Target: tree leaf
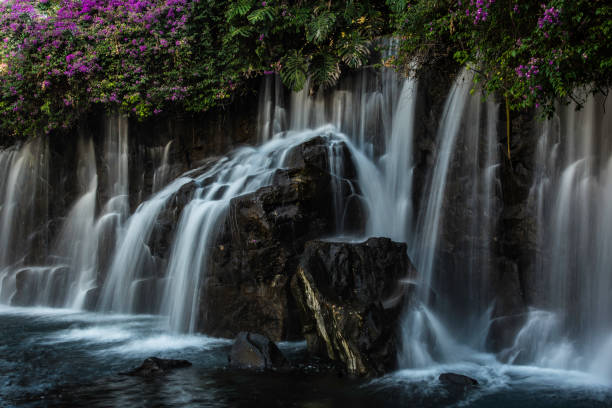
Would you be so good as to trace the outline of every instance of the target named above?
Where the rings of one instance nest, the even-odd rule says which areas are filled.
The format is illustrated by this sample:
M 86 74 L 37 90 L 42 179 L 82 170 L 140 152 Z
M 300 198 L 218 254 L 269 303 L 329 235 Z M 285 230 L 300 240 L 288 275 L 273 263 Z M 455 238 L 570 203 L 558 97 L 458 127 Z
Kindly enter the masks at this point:
M 285 57 L 282 61 L 282 67 L 280 74 L 282 82 L 289 88 L 294 91 L 299 91 L 303 88 L 307 78 L 308 61 L 302 54 L 300 51 L 294 50 Z

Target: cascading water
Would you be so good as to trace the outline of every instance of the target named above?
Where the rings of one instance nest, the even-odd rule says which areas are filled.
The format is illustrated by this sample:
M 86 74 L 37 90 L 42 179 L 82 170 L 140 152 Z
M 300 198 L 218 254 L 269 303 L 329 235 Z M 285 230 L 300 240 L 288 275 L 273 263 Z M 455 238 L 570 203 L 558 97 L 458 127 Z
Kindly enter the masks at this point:
M 602 362 L 611 354 L 612 324 L 612 275 L 609 268 L 612 263 L 612 208 L 609 203 L 612 196 L 612 145 L 609 136 L 612 132 L 612 102 L 590 96 L 581 112 L 575 110 L 573 106 L 562 107 L 556 117 L 542 125 L 536 160 L 538 166 L 531 196 L 536 208 L 540 250 L 537 261 L 539 276 L 544 277 L 540 307 L 546 310 L 533 310 L 511 350 L 520 360 L 550 367 L 586 370 L 611 377 L 610 365 Z M 524 340 L 530 338 L 539 339 L 537 343 Z
M 170 257 L 167 275 L 170 281 L 165 294 L 162 311 L 169 316 L 172 329 L 179 331 L 196 331 L 197 325 L 199 292 L 201 280 L 205 279 L 209 253 L 222 222 L 225 218 L 232 198 L 255 191 L 261 187 L 269 185 L 276 170 L 283 168 L 286 155 L 295 147 L 314 137 L 325 133 L 330 130 L 320 129 L 316 131 L 308 131 L 290 134 L 283 138 L 275 139 L 257 148 L 241 148 L 193 180 L 197 186 L 192 199 L 182 212 Z M 334 149 L 329 149 L 330 163 L 334 156 Z
M 489 249 L 486 245 L 491 238 L 492 226 L 492 192 L 495 181 L 497 107 L 492 103 L 485 105 L 487 115 L 482 119 L 483 104 L 478 96 L 471 96 L 472 76 L 465 70 L 457 78 L 450 91 L 445 104 L 437 134 L 438 151 L 427 178 L 428 182 L 419 212 L 416 216 L 416 224 L 405 239 L 410 245 L 409 252 L 418 270 L 417 295 L 406 311 L 402 325 L 402 349 L 399 357 L 401 367 L 426 367 L 438 362 L 453 361 L 463 358 L 468 350 L 452 339 L 461 336 L 460 330 L 471 334 L 461 341 L 483 350 L 486 333 L 488 303 L 491 299 L 481 302 L 481 307 L 459 308 L 464 313 L 456 313 L 463 300 L 446 288 L 436 275 L 440 254 L 440 242 L 447 223 L 456 222 L 453 216 L 445 213 L 456 206 L 469 206 L 474 210 L 468 227 L 472 237 L 469 252 L 479 249 L 478 256 L 466 256 L 460 267 L 471 271 L 461 279 L 454 280 L 453 285 L 462 285 L 461 298 L 473 292 L 472 298 L 480 298 L 488 291 L 483 282 L 490 267 L 487 263 Z M 449 196 L 447 189 L 453 165 L 453 177 L 461 181 L 455 183 L 464 186 L 473 185 L 462 202 L 455 193 L 453 205 L 444 205 Z M 451 325 L 453 319 L 463 317 L 460 325 Z M 453 276 L 446 275 L 440 280 L 453 280 Z M 430 307 L 435 302 L 435 312 Z M 445 326 L 454 329 L 451 333 Z
M 57 297 L 52 304 L 56 304 L 65 298 L 64 306 L 71 306 L 82 307 L 83 299 L 91 280 L 95 279 L 97 238 L 94 228 L 98 183 L 94 147 L 93 142 L 90 138 L 80 137 L 78 151 L 77 178 L 82 194 L 68 214 L 66 220 L 58 237 L 56 247 L 52 255 L 57 265 L 49 269 L 48 274 L 67 273 L 69 276 L 63 278 L 69 286 L 67 295 L 51 287 L 41 293 L 44 298 Z M 44 300 L 40 299 L 34 304 L 47 304 Z
M 199 293 L 202 279 L 206 279 L 208 251 L 226 214 L 231 198 L 254 191 L 270 183 L 273 173 L 283 166 L 283 156 L 297 145 L 317 135 L 329 134 L 328 158 L 332 176 L 332 188 L 336 193 L 333 207 L 336 214 L 336 230 L 342 235 L 344 228 L 344 214 L 347 204 L 341 201 L 339 192 L 346 181 L 343 177 L 340 148 L 347 146 L 354 160 L 360 180 L 370 180 L 359 184 L 363 191 L 359 195 L 356 186 L 347 186 L 354 192 L 349 196 L 362 199 L 372 217 L 367 222 L 367 235 L 389 235 L 388 228 L 395 228 L 394 238 L 404 240 L 410 217 L 404 213 L 410 206 L 410 183 L 394 176 L 387 183 L 383 172 L 394 173 L 411 167 L 411 135 L 416 87 L 413 80 L 403 80 L 386 69 L 381 80 L 363 73 L 358 76 L 359 92 L 344 88 L 324 96 L 321 90 L 316 98 L 311 98 L 306 90 L 291 96 L 290 108 L 285 107 L 278 77 L 270 76 L 266 79 L 259 115 L 259 138 L 264 144 L 258 148 L 246 148 L 236 151 L 197 177 L 185 176 L 197 185 L 192 198 L 182 211 L 173 242 L 165 275 L 168 281 L 161 306 L 161 312 L 169 316 L 171 328 L 178 331 L 196 331 Z M 134 294 L 127 289 L 137 281 L 146 259 L 151 259 L 144 246 L 158 213 L 166 202 L 157 202 L 157 197 L 169 198 L 162 191 L 151 200 L 143 204 L 129 222 L 127 237 L 131 235 L 132 223 L 134 223 L 133 241 L 126 241 L 120 245 L 102 296 L 103 310 L 133 311 Z M 372 162 L 376 129 L 385 131 L 393 152 L 385 158 L 386 169 L 381 170 Z M 399 109 L 400 119 L 395 128 L 381 123 L 382 116 L 391 118 L 394 109 Z M 398 224 L 389 216 L 385 203 L 394 205 L 393 216 L 403 220 Z M 345 130 L 358 132 L 359 136 L 350 138 L 339 132 Z M 363 120 L 358 120 L 352 112 L 357 107 L 363 112 Z M 401 99 L 397 91 L 398 86 L 403 89 Z M 330 122 L 337 126 L 320 128 Z M 174 187 L 169 190 L 170 195 L 177 191 Z
M 170 155 L 170 150 L 172 146 L 172 140 L 170 140 L 163 149 L 161 156 L 161 159 L 154 173 L 153 178 L 152 192 L 155 193 L 161 190 L 164 186 L 168 184 L 171 178 L 171 169 L 169 157 Z
M 153 230 L 157 217 L 167 202 L 179 188 L 191 180 L 187 178 L 179 178 L 166 187 L 147 201 L 140 205 L 134 214 L 129 218 L 119 239 L 109 267 L 108 275 L 105 281 L 100 300 L 99 308 L 104 311 L 122 312 L 126 313 L 135 312 L 135 302 L 134 287 L 140 283 L 152 269 L 155 261 L 147 244 Z
M 94 143 L 90 136 L 81 135 L 78 142 L 76 171 L 77 175 L 77 189 L 81 194 L 67 215 L 50 252 L 48 266 L 26 267 L 16 271 L 16 276 L 21 282 L 20 298 L 15 300 L 18 304 L 59 306 L 80 308 L 84 307 L 89 291 L 95 289 L 99 263 L 97 254 L 99 242 L 113 238 L 115 232 L 104 226 L 113 216 L 121 213 L 124 219 L 127 215 L 127 119 L 114 115 L 107 120 L 103 161 L 104 173 L 110 199 L 99 216 L 99 221 L 96 220 L 99 180 L 96 164 Z
M 483 350 L 492 298 L 486 295 L 486 276 L 490 249 L 487 244 L 491 237 L 495 215 L 493 195 L 497 181 L 497 106 L 493 103 L 483 104 L 478 96 L 470 96 L 471 76 L 466 72 L 459 75 L 448 96 L 437 137 L 439 146 L 419 214 L 414 213 L 413 192 L 415 107 L 418 85 L 414 79 L 402 79 L 391 70 L 384 70 L 373 76 L 364 72 L 340 85 L 337 90 L 326 93 L 320 90 L 314 95 L 309 95 L 308 88 L 291 96 L 289 104 L 281 109 L 283 121 L 288 116 L 289 129 L 295 132 L 329 123 L 345 135 L 358 174 L 360 197 L 367 210 L 366 231 L 360 239 L 370 236 L 387 236 L 397 241 L 409 243 L 409 253 L 419 270 L 418 299 L 407 312 L 404 324 L 404 349 L 400 358 L 404 367 L 422 367 L 450 358 L 460 348 L 464 354 L 470 351 L 451 340 L 455 336 L 444 327 L 446 323 L 437 313 L 452 320 L 445 308 L 435 312 L 429 309 L 430 294 L 437 289 L 434 273 L 443 221 L 445 193 L 451 165 L 458 155 L 457 140 L 462 140 L 462 148 L 474 155 L 461 158 L 462 170 L 471 179 L 471 190 L 464 201 L 475 210 L 469 228 L 475 237 L 471 242 L 472 256 L 463 266 L 470 271 L 466 285 L 478 303 L 469 311 L 476 315 L 464 330 L 472 335 L 468 342 Z M 269 110 L 281 99 L 277 97 L 264 105 Z
M 465 107 L 470 97 L 468 90 L 472 87 L 471 80 L 467 74 L 463 72 L 453 86 L 447 98 L 441 120 L 441 125 L 438 131 L 439 151 L 429 179 L 428 193 L 423 216 L 419 218 L 419 222 L 416 228 L 416 235 L 420 237 L 413 250 L 416 264 L 420 276 L 419 281 L 419 298 L 425 304 L 429 303 L 432 286 L 432 275 L 437 247 L 442 215 L 441 210 L 450 166 Z
M 20 267 L 29 262 L 35 262 L 42 257 L 46 233 L 44 226 L 48 211 L 48 192 L 49 150 L 47 141 L 41 138 L 37 138 L 28 142 L 19 149 L 11 149 L 0 152 L 0 166 L 5 176 L 0 185 L 0 302 L 9 302 L 14 294 L 16 282 L 16 272 Z
M 286 113 L 284 107 L 284 87 L 278 75 L 275 75 L 267 77 L 262 86 L 259 103 L 258 120 L 258 142 L 261 144 L 280 134 L 286 127 Z

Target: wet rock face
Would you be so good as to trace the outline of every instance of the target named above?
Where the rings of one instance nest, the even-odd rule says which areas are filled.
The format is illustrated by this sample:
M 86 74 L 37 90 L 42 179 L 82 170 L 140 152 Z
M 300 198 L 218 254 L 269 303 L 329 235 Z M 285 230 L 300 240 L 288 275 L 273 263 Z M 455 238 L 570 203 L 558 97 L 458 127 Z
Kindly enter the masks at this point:
M 167 374 L 170 370 L 188 367 L 192 365 L 188 360 L 180 360 L 164 359 L 153 357 L 149 357 L 144 361 L 140 367 L 123 374 L 131 376 L 148 377 L 154 377 Z
M 259 334 L 246 332 L 240 332 L 236 338 L 228 358 L 229 364 L 232 368 L 261 370 L 280 369 L 286 369 L 290 368 L 289 362 L 278 348 L 275 343 L 265 336 Z
M 202 290 L 200 304 L 200 330 L 216 336 L 231 337 L 242 331 L 250 331 L 262 333 L 274 340 L 298 338 L 301 332 L 292 298 L 289 293 L 288 283 L 294 273 L 305 244 L 309 240 L 333 233 L 335 222 L 331 205 L 333 201 L 328 159 L 328 140 L 322 137 L 316 137 L 288 152 L 286 163 L 293 168 L 276 171 L 269 187 L 263 187 L 255 192 L 232 199 L 226 220 L 212 253 L 211 260 Z M 347 156 L 342 159 L 350 164 L 351 159 Z
M 406 245 L 393 242 L 386 238 L 371 238 L 363 243 L 339 243 L 320 241 L 312 241 L 307 244 L 296 274 L 291 280 L 291 288 L 299 310 L 303 328 L 310 352 L 343 363 L 348 374 L 360 376 L 376 376 L 396 368 L 397 343 L 396 331 L 399 326 L 398 320 L 405 300 L 400 283 L 401 279 L 414 276 L 416 272 L 406 253 Z

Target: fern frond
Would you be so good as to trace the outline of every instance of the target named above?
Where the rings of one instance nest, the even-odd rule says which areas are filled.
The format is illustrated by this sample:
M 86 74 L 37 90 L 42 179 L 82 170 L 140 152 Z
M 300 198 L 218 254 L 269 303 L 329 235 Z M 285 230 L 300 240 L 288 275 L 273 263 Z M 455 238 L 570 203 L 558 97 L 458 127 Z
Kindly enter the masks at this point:
M 243 26 L 241 27 L 231 27 L 229 32 L 228 39 L 232 39 L 237 36 L 246 38 L 250 36 L 253 32 L 253 28 L 249 26 Z
M 265 7 L 252 11 L 247 17 L 250 23 L 254 23 L 258 22 L 263 21 L 266 19 L 270 20 L 270 21 L 274 20 L 274 9 L 270 7 Z
M 253 2 L 252 0 L 238 0 L 237 3 L 229 7 L 226 13 L 227 20 L 230 20 L 238 16 L 244 16 L 251 10 Z

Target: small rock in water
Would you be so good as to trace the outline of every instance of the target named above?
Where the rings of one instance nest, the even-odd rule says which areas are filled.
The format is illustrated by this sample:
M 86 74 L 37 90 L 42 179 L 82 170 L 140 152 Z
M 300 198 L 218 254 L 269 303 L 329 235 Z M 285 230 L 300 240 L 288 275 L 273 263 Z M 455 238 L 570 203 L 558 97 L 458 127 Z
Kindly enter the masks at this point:
M 150 357 L 143 361 L 141 366 L 123 374 L 133 376 L 150 377 L 164 375 L 170 370 L 180 368 L 188 367 L 192 365 L 188 360 L 181 360 L 163 359 L 154 357 Z
M 235 368 L 260 370 L 273 369 L 286 369 L 290 368 L 289 362 L 278 348 L 275 343 L 265 336 L 260 334 L 245 332 L 240 332 L 237 336 L 228 357 L 230 367 Z
M 439 381 L 445 385 L 455 387 L 466 389 L 478 386 L 478 381 L 474 379 L 464 375 L 453 373 L 444 373 L 439 376 Z

